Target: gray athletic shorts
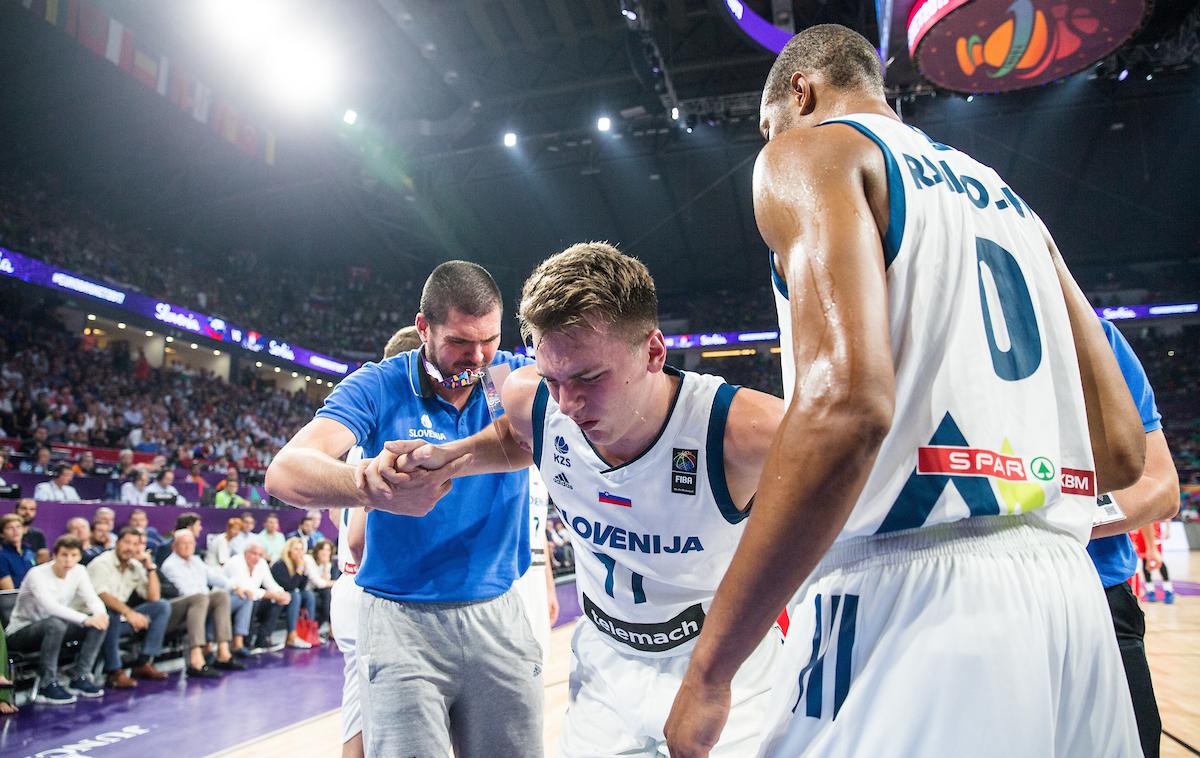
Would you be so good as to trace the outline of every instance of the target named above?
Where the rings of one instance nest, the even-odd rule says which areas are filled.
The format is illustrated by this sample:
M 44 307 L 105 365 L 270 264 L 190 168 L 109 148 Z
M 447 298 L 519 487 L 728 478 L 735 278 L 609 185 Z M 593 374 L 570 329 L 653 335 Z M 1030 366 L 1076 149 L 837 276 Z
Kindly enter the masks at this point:
M 543 756 L 543 709 L 542 652 L 514 590 L 498 597 L 470 603 L 418 603 L 391 601 L 364 592 L 359 613 L 358 661 L 360 680 L 366 684 L 361 695 L 365 726 L 364 741 L 367 756 L 441 758 L 453 752 L 457 758 L 522 758 Z

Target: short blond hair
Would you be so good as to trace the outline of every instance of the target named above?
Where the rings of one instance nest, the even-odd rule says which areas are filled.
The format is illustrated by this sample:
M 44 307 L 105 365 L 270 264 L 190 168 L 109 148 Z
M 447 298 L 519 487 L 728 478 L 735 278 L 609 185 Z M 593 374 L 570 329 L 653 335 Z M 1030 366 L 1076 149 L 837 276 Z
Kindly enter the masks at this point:
M 542 262 L 524 283 L 518 315 L 523 338 L 529 338 L 535 330 L 542 334 L 580 327 L 596 328 L 601 325 L 614 327 L 634 341 L 644 338 L 658 326 L 656 288 L 647 267 L 636 258 L 624 254 L 608 242 L 588 242 L 576 244 Z
M 388 341 L 384 349 L 383 358 L 387 359 L 420 346 L 422 342 L 417 329 L 413 324 L 397 330 Z

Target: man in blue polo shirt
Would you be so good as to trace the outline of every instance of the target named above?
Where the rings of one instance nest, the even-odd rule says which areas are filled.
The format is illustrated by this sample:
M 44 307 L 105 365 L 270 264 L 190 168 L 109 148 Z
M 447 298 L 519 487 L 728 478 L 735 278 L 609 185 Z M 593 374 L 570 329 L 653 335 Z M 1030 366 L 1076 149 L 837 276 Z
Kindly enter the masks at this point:
M 500 291 L 483 267 L 453 260 L 438 266 L 425 283 L 416 324 L 423 347 L 360 368 L 337 386 L 312 421 L 283 448 L 267 472 L 267 489 L 285 502 L 308 507 L 373 507 L 366 524 L 366 557 L 356 581 L 364 589 L 358 643 L 366 753 L 372 755 L 460 756 L 540 756 L 542 752 L 542 708 L 541 653 L 512 586 L 530 562 L 528 473 L 520 472 L 469 477 L 450 484 L 450 478 L 463 464 L 449 464 L 436 472 L 396 473 L 383 443 L 394 440 L 448 441 L 469 437 L 493 421 L 480 378 L 489 366 L 521 367 L 529 359 L 498 350 L 502 307 Z M 364 462 L 354 466 L 340 460 L 354 445 L 362 446 Z
M 1130 488 L 1102 496 L 1101 501 L 1112 498 L 1125 518 L 1095 527 L 1088 548 L 1106 593 L 1129 685 L 1141 742 L 1146 758 L 1158 758 L 1161 724 L 1144 647 L 1144 616 L 1128 583 L 1137 568 L 1137 557 L 1128 533 L 1152 522 L 1173 517 L 1178 512 L 1180 492 L 1177 473 L 1161 427 L 1161 419 L 1149 381 L 1139 360 L 1126 340 L 1111 322 L 1101 320 L 1129 390 L 1138 408 L 1147 437 L 1145 467 L 1142 478 Z

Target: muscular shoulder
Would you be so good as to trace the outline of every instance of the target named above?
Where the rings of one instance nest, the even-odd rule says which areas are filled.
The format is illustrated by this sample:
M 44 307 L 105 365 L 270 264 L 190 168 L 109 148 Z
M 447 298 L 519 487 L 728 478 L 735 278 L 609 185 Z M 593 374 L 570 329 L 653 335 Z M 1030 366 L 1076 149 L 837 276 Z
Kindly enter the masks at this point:
M 735 394 L 731 403 L 724 435 L 724 463 L 727 483 L 731 496 L 739 509 L 744 509 L 754 495 L 767 454 L 785 410 L 782 399 L 754 390 L 742 388 Z

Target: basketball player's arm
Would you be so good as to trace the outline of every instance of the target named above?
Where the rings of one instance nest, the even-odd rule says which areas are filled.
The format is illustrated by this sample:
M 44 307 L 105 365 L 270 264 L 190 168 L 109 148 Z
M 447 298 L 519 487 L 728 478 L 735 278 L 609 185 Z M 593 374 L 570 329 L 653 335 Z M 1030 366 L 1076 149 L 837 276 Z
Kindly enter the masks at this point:
M 417 516 L 424 515 L 449 488 L 449 481 L 455 470 L 469 462 L 469 458 L 452 462 L 447 469 L 404 474 L 387 471 L 396 458 L 386 450 L 374 458 L 353 465 L 340 460 L 356 442 L 355 434 L 340 422 L 327 418 L 315 418 L 299 431 L 280 451 L 267 469 L 266 488 L 274 496 L 294 506 L 322 508 L 371 506 L 392 513 Z
M 501 398 L 505 413 L 486 428 L 467 438 L 440 445 L 412 442 L 390 442 L 385 445 L 386 449 L 399 455 L 395 467 L 396 471 L 410 473 L 423 468 L 441 468 L 470 454 L 470 460 L 456 471 L 455 477 L 517 471 L 532 466 L 532 405 L 540 380 L 534 366 L 525 366 L 511 373 L 505 380 L 501 390 Z
M 733 502 L 740 511 L 745 511 L 756 493 L 770 447 L 784 414 L 783 399 L 758 391 L 742 388 L 733 397 L 724 434 L 724 463 L 727 487 Z
M 704 755 L 716 743 L 729 711 L 731 678 L 768 631 L 781 609 L 821 559 L 847 521 L 890 426 L 894 410 L 894 378 L 886 307 L 887 294 L 880 224 L 867 198 L 868 180 L 874 192 L 886 187 L 882 155 L 874 145 L 848 128 L 794 129 L 771 141 L 759 157 L 754 176 L 755 213 L 763 239 L 777 255 L 789 289 L 796 376 L 792 399 L 768 452 L 753 511 L 738 548 L 716 594 L 665 728 L 672 756 Z
M 1137 410 L 1113 352 L 1098 318 L 1068 269 L 1057 246 L 1045 226 L 1038 220 L 1055 266 L 1066 303 L 1082 381 L 1087 420 L 1096 473 L 1098 492 L 1110 492 L 1135 485 L 1141 475 L 1145 464 L 1146 436 Z
M 1177 471 L 1164 435 L 1160 428 L 1146 434 L 1146 456 L 1144 472 L 1138 482 L 1131 487 L 1111 494 L 1125 515 L 1124 519 L 1094 527 L 1091 535 L 1093 539 L 1117 535 L 1172 518 L 1179 512 L 1180 489 Z

